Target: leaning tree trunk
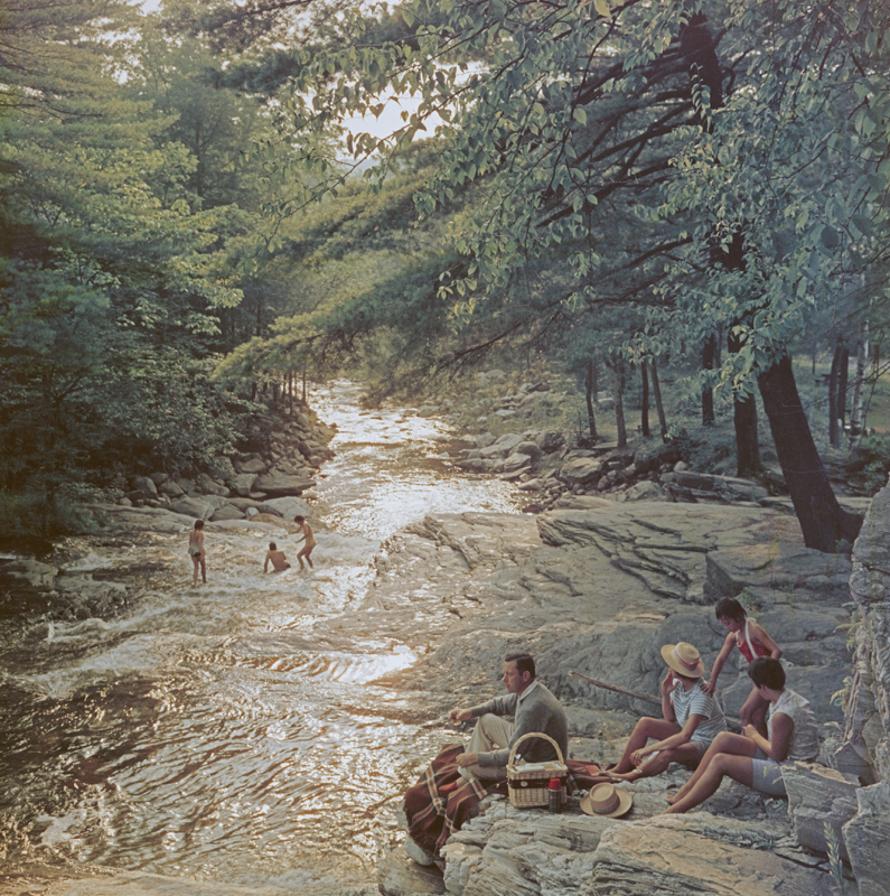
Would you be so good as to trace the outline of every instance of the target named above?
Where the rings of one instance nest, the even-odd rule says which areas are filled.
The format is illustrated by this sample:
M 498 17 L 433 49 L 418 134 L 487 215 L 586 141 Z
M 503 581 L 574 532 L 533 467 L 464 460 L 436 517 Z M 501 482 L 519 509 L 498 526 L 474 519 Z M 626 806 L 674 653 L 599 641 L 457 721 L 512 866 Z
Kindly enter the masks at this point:
M 715 421 L 713 391 L 710 380 L 703 385 L 701 395 L 702 421 L 703 425 L 713 425 Z M 702 352 L 702 370 L 707 371 L 713 370 L 715 365 L 717 346 L 716 336 L 712 334 L 705 341 Z
M 649 382 L 647 365 L 644 360 L 640 366 L 641 376 L 641 433 L 644 439 L 651 437 L 651 432 L 649 420 Z
M 795 382 L 790 357 L 786 354 L 758 376 L 759 389 L 781 466 L 802 531 L 806 546 L 827 552 L 833 552 L 843 548 L 842 540 L 851 545 L 861 524 L 861 518 L 842 509 L 836 499 L 814 442 Z
M 591 358 L 587 361 L 586 369 L 585 386 L 585 394 L 588 422 L 589 433 L 591 441 L 595 443 L 598 439 L 595 412 L 595 406 L 598 389 L 598 373 L 595 359 Z
M 652 389 L 659 421 L 660 434 L 663 441 L 667 439 L 668 430 L 658 375 L 656 365 L 654 360 L 648 362 L 650 366 Z

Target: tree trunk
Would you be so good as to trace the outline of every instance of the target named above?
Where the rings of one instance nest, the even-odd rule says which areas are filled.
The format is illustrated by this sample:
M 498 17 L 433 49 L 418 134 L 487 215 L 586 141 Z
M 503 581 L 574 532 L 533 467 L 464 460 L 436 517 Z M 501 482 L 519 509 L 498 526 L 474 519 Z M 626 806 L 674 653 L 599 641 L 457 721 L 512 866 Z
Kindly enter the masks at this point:
M 850 427 L 851 441 L 858 440 L 864 428 L 863 398 L 865 378 L 869 352 L 869 325 L 868 320 L 863 320 L 861 327 L 860 337 L 857 344 L 856 373 L 853 386 Z
M 614 367 L 615 379 L 615 413 L 617 433 L 617 444 L 619 448 L 625 448 L 627 445 L 627 435 L 623 399 L 625 383 L 624 364 L 622 360 L 618 359 L 615 363 Z
M 592 442 L 596 442 L 598 437 L 595 414 L 595 406 L 597 398 L 598 386 L 597 366 L 594 358 L 589 358 L 586 367 L 585 388 L 585 395 L 587 411 L 589 435 Z
M 759 438 L 756 400 L 753 394 L 746 395 L 736 392 L 733 396 L 734 404 L 734 424 L 737 460 L 737 476 L 751 478 L 763 471 L 759 451 Z M 737 353 L 743 346 L 731 327 L 726 341 L 729 353 Z
M 842 510 L 835 497 L 812 437 L 795 382 L 790 358 L 787 354 L 758 376 L 758 384 L 781 466 L 801 528 L 806 546 L 827 552 L 850 548 L 861 524 L 861 517 Z
M 837 338 L 828 380 L 828 405 L 829 427 L 829 441 L 831 446 L 836 448 L 840 446 L 840 433 L 838 424 L 837 389 L 842 344 L 841 339 Z
M 849 366 L 849 350 L 845 342 L 842 345 L 839 364 L 837 390 L 837 413 L 840 430 L 841 440 L 845 429 L 847 410 L 847 397 Z
M 649 362 L 650 366 L 652 389 L 659 421 L 660 434 L 664 442 L 667 438 L 668 430 L 656 364 L 654 360 Z
M 649 419 L 649 382 L 647 364 L 645 359 L 640 366 L 641 375 L 641 433 L 644 439 L 651 437 L 651 433 Z
M 305 362 L 302 369 L 302 385 L 301 400 L 304 406 L 307 404 L 307 371 Z
M 713 390 L 709 381 L 703 385 L 701 394 L 702 412 L 702 424 L 707 425 L 713 425 L 715 421 L 714 410 Z M 702 368 L 705 372 L 714 369 L 716 354 L 716 338 L 713 334 L 705 340 L 702 352 Z

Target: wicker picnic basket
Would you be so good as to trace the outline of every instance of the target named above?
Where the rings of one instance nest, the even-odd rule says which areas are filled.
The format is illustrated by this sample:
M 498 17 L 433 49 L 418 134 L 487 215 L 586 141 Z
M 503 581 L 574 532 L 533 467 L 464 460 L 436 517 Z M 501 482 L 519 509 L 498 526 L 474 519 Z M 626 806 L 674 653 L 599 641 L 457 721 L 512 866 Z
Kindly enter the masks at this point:
M 512 806 L 519 808 L 539 807 L 548 805 L 548 783 L 551 778 L 559 777 L 564 785 L 568 771 L 562 752 L 556 741 L 543 732 L 530 732 L 517 739 L 510 751 L 507 767 L 508 799 Z M 558 759 L 544 762 L 516 762 L 517 749 L 526 739 L 540 738 L 547 741 L 554 747 Z

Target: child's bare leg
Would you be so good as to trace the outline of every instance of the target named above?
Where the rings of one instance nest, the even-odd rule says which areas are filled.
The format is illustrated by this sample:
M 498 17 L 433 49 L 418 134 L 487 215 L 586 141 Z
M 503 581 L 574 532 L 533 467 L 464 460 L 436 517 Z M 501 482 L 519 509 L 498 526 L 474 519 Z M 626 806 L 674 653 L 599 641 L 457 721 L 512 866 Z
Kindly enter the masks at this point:
M 207 583 L 206 568 L 206 560 L 203 554 L 200 558 L 200 567 L 201 571 L 202 581 L 205 585 Z
M 694 773 L 684 785 L 673 796 L 668 799 L 668 803 L 675 804 L 686 796 L 698 782 L 701 778 L 714 755 L 721 753 L 752 756 L 756 753 L 756 745 L 747 737 L 729 732 L 721 732 L 714 739 L 705 752 Z
M 193 586 L 197 584 L 198 580 L 199 568 L 199 556 L 193 556 Z
M 639 779 L 658 775 L 665 771 L 672 762 L 687 763 L 697 763 L 702 754 L 700 749 L 696 744 L 688 743 L 660 751 L 632 771 L 624 774 L 612 774 L 614 778 L 626 781 L 634 781 Z
M 679 729 L 676 724 L 652 717 L 642 717 L 636 724 L 630 736 L 620 759 L 616 765 L 609 770 L 610 774 L 618 775 L 636 771 L 630 759 L 631 754 L 646 745 L 650 738 L 660 740 L 676 733 Z

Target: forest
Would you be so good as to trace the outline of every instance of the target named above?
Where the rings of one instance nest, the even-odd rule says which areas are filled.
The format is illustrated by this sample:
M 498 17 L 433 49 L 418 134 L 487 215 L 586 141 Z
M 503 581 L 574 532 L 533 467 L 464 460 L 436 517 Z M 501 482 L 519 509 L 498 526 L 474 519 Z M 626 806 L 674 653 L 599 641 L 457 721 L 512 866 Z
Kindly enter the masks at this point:
M 372 395 L 436 388 L 489 361 L 516 366 L 533 356 L 575 377 L 587 399 L 589 438 L 596 439 L 596 388 L 613 393 L 619 442 L 628 438 L 623 395 L 632 390 L 658 407 L 661 438 L 672 437 L 658 382 L 669 378 L 695 397 L 699 425 L 732 427 L 739 476 L 759 476 L 762 441 L 771 439 L 807 545 L 829 552 L 851 543 L 858 522 L 838 505 L 795 380 L 795 358 L 826 358 L 827 441 L 834 450 L 868 450 L 890 465 L 890 448 L 866 419 L 867 397 L 880 381 L 888 304 L 888 182 L 890 178 L 890 6 L 877 2 L 573 0 L 407 0 L 398 4 L 329 0 L 166 0 L 155 10 L 120 0 L 32 0 L 0 15 L 0 181 L 3 193 L 0 227 L 0 514 L 4 527 L 65 531 L 81 504 L 139 469 L 210 470 L 284 394 L 298 395 L 301 381 L 343 375 L 366 384 Z M 396 108 L 398 120 L 382 137 L 374 124 Z

